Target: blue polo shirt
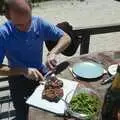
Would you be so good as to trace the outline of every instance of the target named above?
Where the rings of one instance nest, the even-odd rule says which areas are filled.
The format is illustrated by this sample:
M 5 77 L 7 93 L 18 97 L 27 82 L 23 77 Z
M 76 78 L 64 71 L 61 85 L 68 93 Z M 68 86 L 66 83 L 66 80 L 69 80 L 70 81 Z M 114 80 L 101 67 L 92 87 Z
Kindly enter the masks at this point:
M 64 32 L 60 29 L 54 25 L 47 22 L 39 17 L 32 17 L 32 21 L 28 31 L 26 32 L 22 32 L 17 29 L 11 21 L 7 21 L 5 24 L 0 27 L 0 63 L 1 65 L 5 56 L 7 57 L 9 66 L 12 67 L 31 67 L 41 69 L 43 68 L 42 62 L 43 50 L 43 42 L 51 40 L 51 41 L 55 41 L 59 39 L 63 36 Z

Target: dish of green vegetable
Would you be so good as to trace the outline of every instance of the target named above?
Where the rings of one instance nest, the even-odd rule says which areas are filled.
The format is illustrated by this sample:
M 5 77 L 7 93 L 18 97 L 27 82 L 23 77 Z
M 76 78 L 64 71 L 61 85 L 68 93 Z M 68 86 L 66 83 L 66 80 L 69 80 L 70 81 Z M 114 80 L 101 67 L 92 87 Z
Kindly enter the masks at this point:
M 85 92 L 79 92 L 81 93 L 77 93 L 74 97 L 73 95 L 72 99 L 69 104 L 69 108 L 71 111 L 81 115 L 86 118 L 89 118 L 86 120 L 94 120 L 92 117 L 96 115 L 100 110 L 101 106 L 101 101 L 99 97 L 95 94 L 92 93 L 92 94 Z

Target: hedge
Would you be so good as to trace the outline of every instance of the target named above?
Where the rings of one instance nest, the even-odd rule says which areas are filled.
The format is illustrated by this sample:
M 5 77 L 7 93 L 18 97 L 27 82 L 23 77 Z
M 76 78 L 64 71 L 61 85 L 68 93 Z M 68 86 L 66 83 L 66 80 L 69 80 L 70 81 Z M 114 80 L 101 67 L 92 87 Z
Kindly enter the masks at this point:
M 44 1 L 50 1 L 48 0 L 31 0 L 32 4 L 33 3 Z

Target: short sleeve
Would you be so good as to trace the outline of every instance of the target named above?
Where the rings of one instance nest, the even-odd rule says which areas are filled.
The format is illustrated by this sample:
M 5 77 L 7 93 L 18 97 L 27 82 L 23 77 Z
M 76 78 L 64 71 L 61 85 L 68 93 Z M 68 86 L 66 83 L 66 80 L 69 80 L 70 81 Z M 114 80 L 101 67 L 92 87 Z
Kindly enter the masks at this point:
M 58 40 L 64 35 L 64 31 L 59 28 L 55 25 L 43 20 L 42 23 L 43 28 L 42 26 L 43 29 L 44 39 L 46 41 L 54 41 Z
M 2 64 L 5 54 L 4 43 L 4 38 L 2 34 L 0 32 L 0 64 Z

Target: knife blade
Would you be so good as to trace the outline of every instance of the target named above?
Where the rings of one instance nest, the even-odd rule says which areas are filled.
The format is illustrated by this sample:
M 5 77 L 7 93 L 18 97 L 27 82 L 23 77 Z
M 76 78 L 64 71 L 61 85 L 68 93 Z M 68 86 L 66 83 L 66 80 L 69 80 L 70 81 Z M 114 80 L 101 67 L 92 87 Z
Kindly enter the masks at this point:
M 115 76 L 112 76 L 106 79 L 101 82 L 101 85 L 104 85 L 112 81 Z

